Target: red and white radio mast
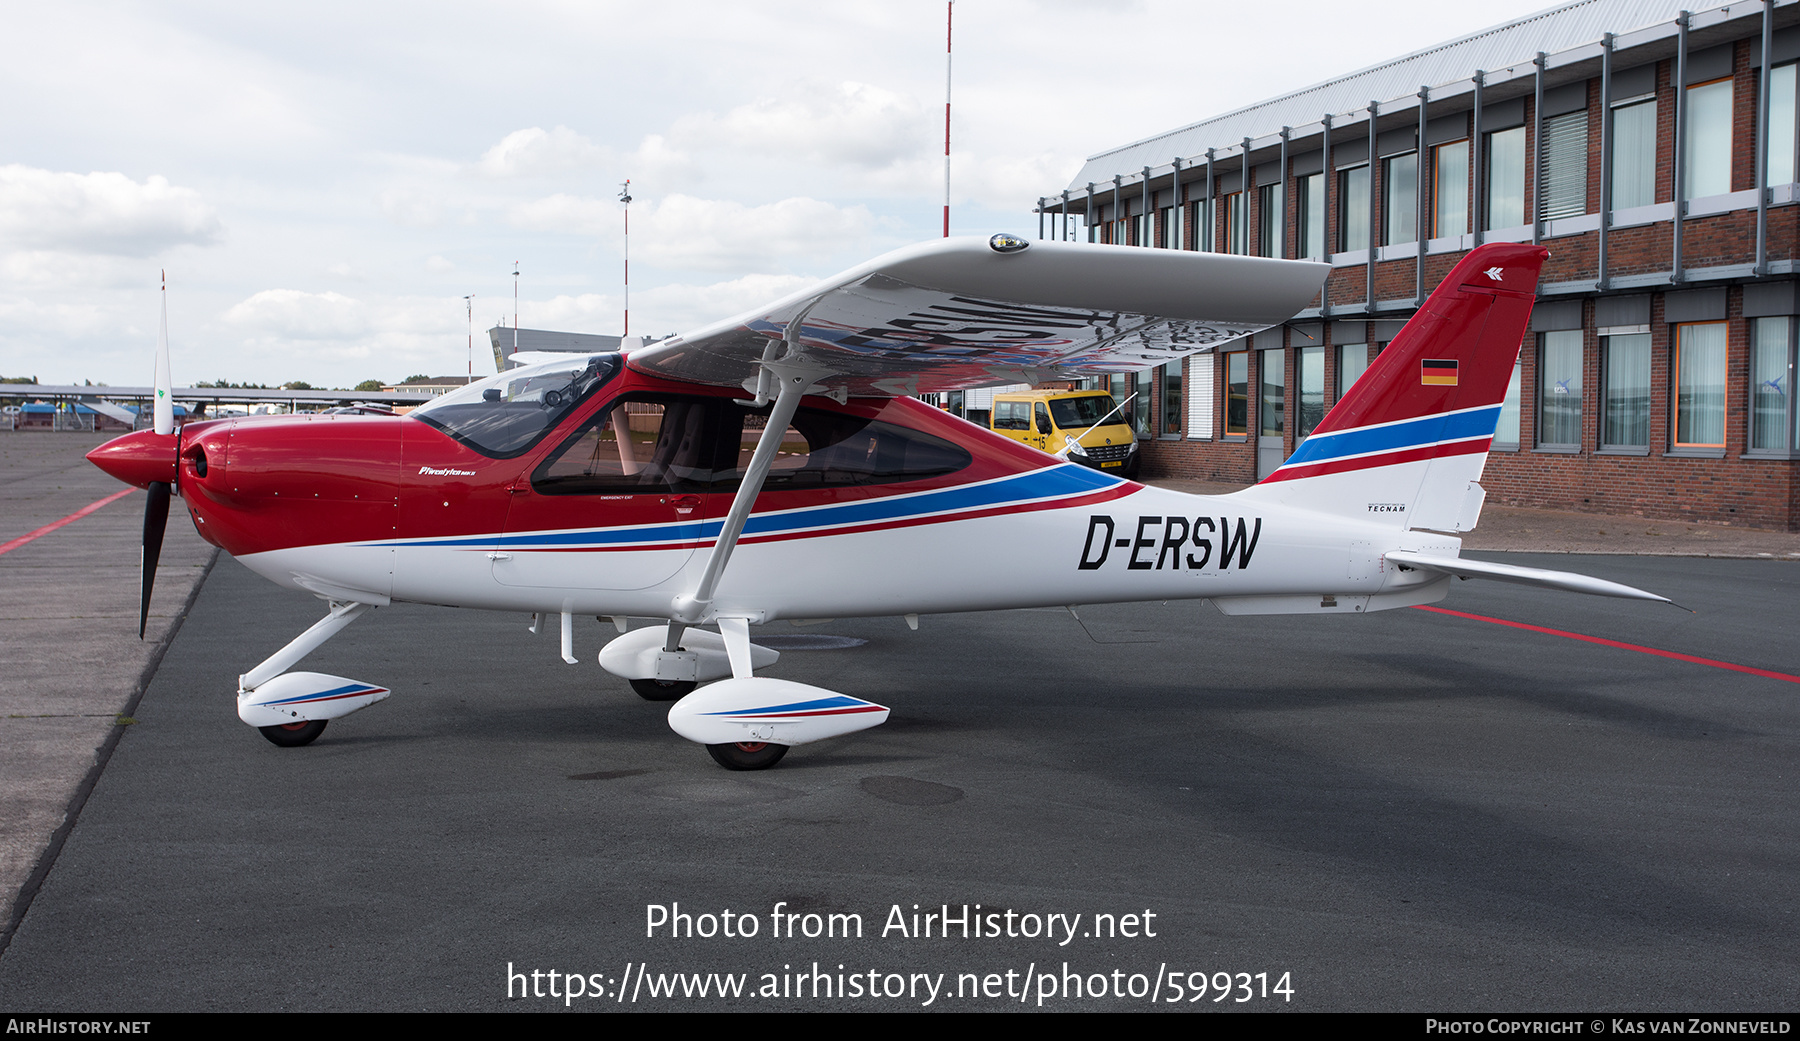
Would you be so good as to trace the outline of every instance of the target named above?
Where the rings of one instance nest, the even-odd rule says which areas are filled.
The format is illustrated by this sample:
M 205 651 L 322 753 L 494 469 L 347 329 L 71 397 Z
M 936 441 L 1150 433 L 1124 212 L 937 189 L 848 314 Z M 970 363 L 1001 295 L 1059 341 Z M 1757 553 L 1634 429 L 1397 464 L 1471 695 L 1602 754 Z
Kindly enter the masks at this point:
M 946 100 L 945 123 L 944 168 L 945 193 L 943 212 L 943 237 L 950 237 L 950 157 L 951 105 L 951 61 L 952 27 L 954 0 L 947 0 L 946 27 Z

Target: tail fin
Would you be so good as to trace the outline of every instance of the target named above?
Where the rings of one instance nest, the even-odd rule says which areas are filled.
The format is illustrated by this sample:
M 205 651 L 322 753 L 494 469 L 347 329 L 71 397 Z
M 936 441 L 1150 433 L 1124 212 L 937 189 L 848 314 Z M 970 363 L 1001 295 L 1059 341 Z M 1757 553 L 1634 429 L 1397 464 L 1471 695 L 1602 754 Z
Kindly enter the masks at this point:
M 1474 528 L 1485 494 L 1478 483 L 1531 312 L 1539 271 L 1548 251 L 1530 244 L 1495 243 L 1477 247 L 1455 266 L 1423 306 L 1282 467 L 1242 496 L 1411 528 L 1460 531 Z

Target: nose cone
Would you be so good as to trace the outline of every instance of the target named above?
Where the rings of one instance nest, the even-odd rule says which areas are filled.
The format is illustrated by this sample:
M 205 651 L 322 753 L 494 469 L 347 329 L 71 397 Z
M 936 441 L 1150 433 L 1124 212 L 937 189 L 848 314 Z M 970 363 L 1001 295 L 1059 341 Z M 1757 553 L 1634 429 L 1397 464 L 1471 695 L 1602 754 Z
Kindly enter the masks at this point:
M 145 487 L 154 482 L 175 482 L 179 438 L 174 434 L 158 434 L 150 429 L 127 434 L 106 443 L 87 454 L 89 461 L 111 476 L 131 485 Z

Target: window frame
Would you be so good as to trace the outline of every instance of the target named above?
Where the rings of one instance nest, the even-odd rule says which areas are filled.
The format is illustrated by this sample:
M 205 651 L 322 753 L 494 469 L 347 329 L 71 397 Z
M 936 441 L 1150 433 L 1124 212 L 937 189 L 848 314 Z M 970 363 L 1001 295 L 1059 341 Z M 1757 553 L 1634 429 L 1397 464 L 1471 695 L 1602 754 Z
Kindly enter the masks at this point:
M 1239 191 L 1223 195 L 1225 222 L 1225 253 L 1235 255 L 1249 255 L 1249 222 L 1247 192 Z
M 1586 108 L 1545 119 L 1538 168 L 1538 184 L 1534 202 L 1538 221 L 1549 221 L 1584 215 L 1587 211 L 1590 122 Z M 1572 128 L 1579 123 L 1579 144 L 1571 148 L 1564 139 L 1576 136 Z M 1552 210 L 1552 201 L 1558 205 Z
M 1325 345 L 1295 347 L 1296 375 L 1294 432 L 1296 445 L 1305 440 L 1322 421 L 1327 410 L 1325 406 Z M 1309 388 L 1309 378 L 1315 385 Z
M 1161 375 L 1157 380 L 1160 395 L 1159 406 L 1160 419 L 1159 435 L 1166 438 L 1180 438 L 1183 432 L 1186 405 L 1183 387 L 1181 362 L 1177 361 L 1158 366 L 1152 371 Z
M 1793 397 L 1793 380 L 1797 373 L 1796 364 L 1797 328 L 1800 322 L 1796 317 L 1776 315 L 1748 319 L 1748 332 L 1751 351 L 1747 408 L 1748 425 L 1744 455 L 1751 458 L 1794 458 L 1800 443 L 1800 410 L 1796 409 Z M 1762 323 L 1785 322 L 1782 340 L 1776 347 L 1786 383 L 1782 416 L 1780 420 L 1781 444 L 1776 447 L 1758 447 L 1759 417 L 1757 402 L 1758 391 L 1766 382 L 1758 378 L 1761 374 L 1759 363 L 1767 346 L 1759 330 L 1768 327 Z
M 1552 452 L 1579 452 L 1583 445 L 1583 425 L 1585 421 L 1584 381 L 1586 336 L 1582 329 L 1546 331 L 1539 334 L 1538 352 L 1535 438 L 1537 450 Z M 1567 386 L 1568 380 L 1556 381 L 1573 400 L 1573 437 L 1550 441 L 1545 433 L 1550 428 L 1551 380 L 1556 371 L 1567 371 L 1561 367 L 1554 371 L 1549 363 L 1553 340 L 1558 350 L 1574 349 L 1574 387 Z M 1556 425 L 1566 426 L 1566 420 Z
M 1468 234 L 1471 226 L 1469 208 L 1469 181 L 1470 139 L 1465 138 L 1454 141 L 1444 142 L 1431 147 L 1431 238 L 1461 237 Z M 1458 165 L 1444 162 L 1445 150 L 1461 146 L 1460 168 L 1462 173 L 1461 183 L 1446 190 L 1444 179 L 1446 169 L 1454 171 Z M 1444 206 L 1445 198 L 1454 198 L 1459 209 L 1457 214 L 1446 214 Z M 1448 216 L 1459 216 L 1462 225 L 1456 231 L 1444 227 Z
M 1338 185 L 1338 225 L 1336 229 L 1340 254 L 1371 249 L 1372 243 L 1368 223 L 1372 168 L 1367 162 L 1337 169 Z M 1355 223 L 1361 223 L 1361 243 L 1353 244 L 1350 237 Z M 1363 183 L 1360 190 L 1355 190 L 1350 182 L 1359 175 Z
M 1418 172 L 1419 152 L 1415 150 L 1382 157 L 1382 245 L 1393 245 L 1418 242 Z M 1411 160 L 1411 169 L 1396 172 L 1396 165 Z
M 1183 248 L 1198 252 L 1215 252 L 1215 243 L 1209 218 L 1213 200 L 1201 199 L 1189 202 L 1189 216 L 1192 232 L 1183 243 Z
M 1225 353 L 1225 413 L 1223 419 L 1224 438 L 1243 440 L 1248 439 L 1249 384 L 1249 350 Z
M 1258 186 L 1256 190 L 1258 214 L 1256 225 L 1256 255 L 1261 257 L 1280 258 L 1282 251 L 1282 231 L 1278 219 L 1279 212 L 1278 195 L 1280 188 L 1279 183 Z
M 1686 125 L 1681 158 L 1682 202 L 1730 194 L 1732 180 L 1732 148 L 1734 144 L 1733 115 L 1736 98 L 1733 77 L 1727 76 L 1700 83 L 1688 85 L 1684 96 Z M 1723 149 L 1708 152 L 1704 158 L 1709 162 L 1707 190 L 1703 193 L 1697 190 L 1696 173 L 1698 150 L 1706 145 L 1695 132 L 1698 125 L 1722 127 L 1725 136 Z M 1722 87 L 1725 98 L 1723 107 L 1727 118 L 1711 121 L 1695 118 L 1695 92 Z M 1711 168 L 1715 164 L 1722 164 L 1723 190 L 1713 190 L 1720 170 Z
M 1296 232 L 1296 258 L 1301 259 L 1323 259 L 1326 254 L 1327 229 L 1325 225 L 1325 174 L 1321 172 L 1297 176 L 1295 182 L 1297 209 Z
M 1525 201 L 1527 141 L 1526 127 L 1521 126 L 1486 132 L 1483 151 L 1485 193 L 1481 201 L 1481 219 L 1484 231 L 1498 231 L 1527 226 Z M 1500 190 L 1509 185 L 1516 187 L 1517 220 L 1511 223 L 1497 223 L 1495 216 Z M 1503 170 L 1498 165 L 1503 158 L 1517 163 L 1516 169 L 1510 168 Z M 1507 148 L 1503 150 L 1499 146 L 1501 139 L 1508 139 Z M 1516 135 L 1517 148 L 1513 148 L 1509 135 Z M 1507 198 L 1509 215 L 1514 200 Z
M 1611 206 L 1615 210 L 1654 205 L 1656 201 L 1656 180 L 1658 168 L 1657 143 L 1658 128 L 1657 119 L 1658 97 L 1654 93 L 1612 103 L 1608 116 L 1612 122 L 1611 173 Z M 1647 108 L 1647 133 L 1635 156 L 1628 157 L 1621 139 L 1618 119 L 1621 113 L 1637 113 Z M 1640 201 L 1634 197 L 1622 203 L 1621 169 L 1628 171 L 1632 181 L 1647 190 L 1647 198 Z M 1628 158 L 1642 162 L 1627 162 Z
M 1791 61 L 1770 64 L 1770 105 L 1768 117 L 1767 187 L 1800 181 L 1800 62 Z M 1776 175 L 1777 146 L 1786 143 L 1785 158 L 1787 178 L 1778 179 Z M 1784 92 L 1777 79 L 1791 79 Z M 1786 108 L 1786 121 L 1777 119 Z
M 1603 453 L 1637 455 L 1648 455 L 1651 441 L 1651 422 L 1653 415 L 1653 366 L 1654 342 L 1647 329 L 1637 332 L 1608 333 L 1600 336 L 1600 385 L 1596 437 L 1596 450 Z M 1615 352 L 1625 345 L 1616 341 L 1631 340 L 1636 341 L 1641 337 L 1642 351 L 1641 371 L 1633 375 L 1635 386 L 1643 388 L 1644 396 L 1641 406 L 1630 410 L 1638 415 L 1633 425 L 1642 424 L 1642 441 L 1612 440 L 1615 390 L 1614 375 Z
M 1728 437 L 1727 401 L 1730 366 L 1730 336 L 1729 323 L 1724 320 L 1678 323 L 1674 327 L 1669 378 L 1671 390 L 1669 403 L 1671 424 L 1668 436 L 1671 454 L 1687 454 L 1714 457 L 1724 454 Z M 1683 412 L 1681 385 L 1682 376 L 1683 340 L 1687 329 L 1718 326 L 1725 338 L 1720 360 L 1719 393 L 1717 408 L 1720 441 L 1716 442 L 1680 441 Z
M 1490 444 L 1490 450 L 1517 452 L 1522 450 L 1522 384 L 1523 358 L 1516 358 L 1497 420 L 1494 438 Z M 1510 433 L 1510 438 L 1503 436 Z
M 1265 348 L 1258 351 L 1258 431 L 1260 437 L 1285 437 L 1288 428 L 1287 413 L 1286 348 Z M 1279 382 L 1270 382 L 1271 365 L 1271 354 L 1276 362 L 1272 369 Z M 1277 392 L 1271 396 L 1271 387 Z M 1273 409 L 1268 406 L 1272 403 L 1276 405 Z

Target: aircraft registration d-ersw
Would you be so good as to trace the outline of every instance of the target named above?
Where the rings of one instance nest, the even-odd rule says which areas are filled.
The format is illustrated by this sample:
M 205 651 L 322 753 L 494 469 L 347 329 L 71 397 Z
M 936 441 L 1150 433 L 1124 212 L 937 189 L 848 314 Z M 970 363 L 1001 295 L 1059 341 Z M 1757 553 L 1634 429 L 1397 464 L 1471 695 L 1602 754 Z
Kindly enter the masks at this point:
M 385 686 L 287 669 L 365 611 L 397 601 L 521 612 L 559 621 L 568 663 L 574 615 L 612 618 L 619 629 L 598 660 L 650 701 L 674 701 L 669 725 L 732 770 L 766 768 L 793 746 L 878 725 L 890 710 L 847 694 L 755 674 L 780 656 L 754 642 L 753 627 L 783 619 L 935 613 L 1203 597 L 1228 614 L 1356 614 L 1437 601 L 1457 576 L 1661 602 L 1662 596 L 1584 576 L 1460 558 L 1458 532 L 1474 529 L 1485 495 L 1478 482 L 1532 307 L 1543 248 L 1495 243 L 1471 251 L 1288 461 L 1260 484 L 1227 496 L 1195 496 L 1121 480 L 1071 442 L 1055 456 L 968 424 L 910 395 L 1135 371 L 1214 347 L 1284 320 L 1314 299 L 1328 268 L 1308 262 L 999 237 L 939 240 L 897 251 L 756 311 L 627 354 L 551 355 L 448 394 L 404 417 L 313 415 L 173 424 L 166 329 L 158 345 L 155 426 L 100 446 L 89 458 L 118 479 L 148 489 L 140 636 L 172 491 L 184 501 L 201 535 L 270 580 L 326 599 L 327 617 L 238 679 L 238 715 L 280 746 L 310 743 L 330 721 L 388 697 Z

